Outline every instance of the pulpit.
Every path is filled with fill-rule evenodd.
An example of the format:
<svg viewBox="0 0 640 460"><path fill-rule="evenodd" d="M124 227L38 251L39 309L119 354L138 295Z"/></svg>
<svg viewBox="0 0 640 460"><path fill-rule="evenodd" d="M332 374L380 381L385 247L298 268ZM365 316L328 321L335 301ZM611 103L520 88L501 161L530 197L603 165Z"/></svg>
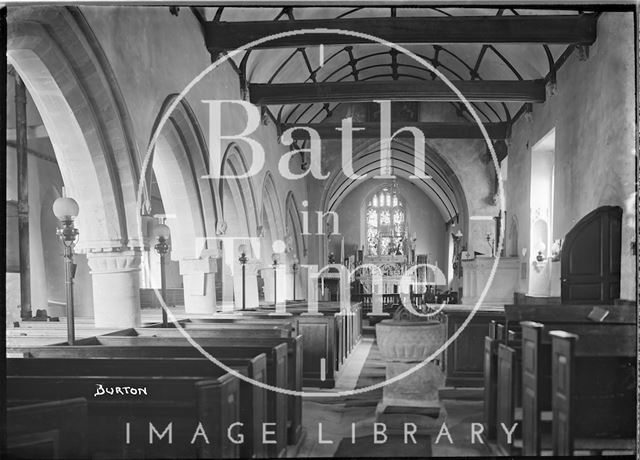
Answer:
<svg viewBox="0 0 640 460"><path fill-rule="evenodd" d="M520 259L516 257L503 257L499 259L495 274L488 291L483 301L483 305L501 305L513 303L513 297L514 293L517 289L519 277ZM495 261L495 257L485 256L478 256L469 260L462 260L463 282L463 293L462 304L475 305L489 280L490 274Z"/></svg>

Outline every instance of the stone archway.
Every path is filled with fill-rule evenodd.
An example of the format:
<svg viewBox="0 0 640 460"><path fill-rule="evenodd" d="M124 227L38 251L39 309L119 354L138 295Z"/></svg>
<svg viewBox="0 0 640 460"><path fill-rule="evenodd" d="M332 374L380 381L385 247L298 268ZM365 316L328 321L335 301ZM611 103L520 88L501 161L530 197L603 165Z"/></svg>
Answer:
<svg viewBox="0 0 640 460"><path fill-rule="evenodd" d="M289 292L290 296L293 300L303 299L307 298L307 281L306 272L300 268L299 264L304 264L307 258L307 245L305 238L302 234L302 224L300 218L300 214L296 202L295 195L290 191L287 195L285 203L287 244L290 248L289 252L291 256L290 259L291 265L293 262L293 255L297 256L298 262L298 267L296 271L291 270L292 285L294 276L296 288L294 297L293 284Z"/></svg>
<svg viewBox="0 0 640 460"><path fill-rule="evenodd" d="M202 140L198 124L186 101L181 101L171 114L158 136L153 154L152 169L157 181L167 219L165 223L170 227L172 236L171 260L179 262L184 294L185 310L189 313L214 313L216 307L215 276L216 264L214 251L210 250L215 244L208 239L215 235L216 207L212 186L209 182L199 178L207 174L205 160L207 156L206 146ZM175 94L166 99L154 125L163 117L166 109L173 102ZM159 265L159 258L150 250L150 271Z"/></svg>
<svg viewBox="0 0 640 460"><path fill-rule="evenodd" d="M258 209L252 180L248 177L236 178L222 178L218 180L218 186L222 211L222 219L218 219L217 235L222 241L222 263L220 268L222 272L222 297L221 302L223 311L234 309L235 291L241 291L241 284L236 283L233 275L240 269L237 251L240 244L250 244L250 238L257 237L258 225ZM227 148L221 162L221 176L245 176L248 170L245 158L241 150L237 144L231 143ZM252 290L251 299L246 300L250 305L253 301L257 304L257 289L256 287L255 298Z"/></svg>
<svg viewBox="0 0 640 460"><path fill-rule="evenodd" d="M76 251L87 253L92 278L94 322L99 327L135 326L140 323L139 300L140 248L144 243L137 238L136 225L135 192L138 182L138 155L132 138L128 113L115 78L102 55L100 47L81 14L75 8L29 7L9 11L7 35L7 59L23 80L33 99L49 136L67 193L78 201L80 212L77 221L81 237Z"/></svg>

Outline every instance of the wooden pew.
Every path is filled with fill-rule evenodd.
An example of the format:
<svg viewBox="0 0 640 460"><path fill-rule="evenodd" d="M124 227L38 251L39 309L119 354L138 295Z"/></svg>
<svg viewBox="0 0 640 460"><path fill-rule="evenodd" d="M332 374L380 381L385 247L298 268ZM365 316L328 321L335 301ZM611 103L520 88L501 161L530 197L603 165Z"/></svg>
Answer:
<svg viewBox="0 0 640 460"><path fill-rule="evenodd" d="M596 333L576 335L562 331L552 331L552 395L553 423L552 434L553 454L557 456L574 455L576 450L585 450L600 455L606 450L633 451L635 447L636 425L636 405L637 389L636 380L637 350L636 341L637 329L632 324L621 328L607 327Z"/></svg>
<svg viewBox="0 0 640 460"><path fill-rule="evenodd" d="M533 321L561 323L571 323L594 322L588 318L595 312L599 313L606 312L604 322L611 323L623 321L635 321L636 313L635 306L624 305L614 306L541 304L539 305L505 305L505 311L503 323L495 323L490 326L489 334L485 337L484 358L484 414L485 432L490 440L496 439L498 392L498 353L500 344L513 345L509 340L508 331L510 330L516 334L520 331L520 321ZM503 370L510 369L509 362L512 357L517 365L519 357L516 353L512 354L507 350L503 350L502 361ZM517 378L504 376L503 381L503 388L513 388L511 383L517 383ZM509 407L504 406L503 414L510 413ZM512 390L515 397L517 388ZM511 398L506 398L505 403Z"/></svg>
<svg viewBox="0 0 640 460"><path fill-rule="evenodd" d="M504 342L497 345L497 381L496 390L497 396L496 413L496 425L495 430L498 449L503 455L514 455L518 453L514 439L520 438L521 425L517 410L521 405L521 348L519 339L520 331L507 330ZM513 433L509 436L504 429L510 430L515 426Z"/></svg>
<svg viewBox="0 0 640 460"><path fill-rule="evenodd" d="M522 378L522 446L524 455L541 455L543 445L551 448L551 441L549 437L549 430L552 417L551 377L552 373L551 342L550 330L560 329L583 336L614 333L626 334L628 328L636 325L622 322L618 323L612 321L628 321L630 318L611 318L612 322L594 323L552 323L548 322L544 324L528 321L522 322L522 347L523 351Z"/></svg>
<svg viewBox="0 0 640 460"><path fill-rule="evenodd" d="M83 396L88 401L89 431L89 443L92 456L123 457L160 457L237 458L239 454L238 445L231 442L227 437L227 427L238 420L239 380L230 374L221 372L219 377L204 380L198 377L164 377L108 375L94 376L8 376L6 381L8 398L16 402L60 400ZM156 443L149 443L150 422L161 434L171 422L173 443L165 439ZM100 384L102 388L125 387L136 389L136 394L118 394L95 397ZM206 443L202 437L191 444L194 432L200 421L210 443ZM130 422L130 436L127 443L127 422ZM146 394L142 394L142 388L146 388Z"/></svg>
<svg viewBox="0 0 640 460"><path fill-rule="evenodd" d="M291 336L296 337L299 333L298 328L298 323L296 319L292 317L275 317L263 316L259 317L240 315L219 313L209 318L191 318L179 321L180 324L186 327L200 325L231 325L240 328L256 325L271 325L286 326L291 328Z"/></svg>
<svg viewBox="0 0 640 460"><path fill-rule="evenodd" d="M163 357L125 358L114 356L99 356L88 359L75 357L71 352L65 358L47 358L31 359L11 358L7 359L7 375L24 376L32 376L45 375L49 376L100 375L152 376L150 378L184 376L210 378L219 376L223 370L216 365L202 358L171 358ZM244 458L264 458L266 454L262 440L262 424L266 422L267 406L265 391L248 382L240 381L239 420L242 424L245 441L240 447L240 456ZM266 383L266 354L261 354L252 358L244 359L222 359L223 363L238 372L260 382Z"/></svg>
<svg viewBox="0 0 640 460"><path fill-rule="evenodd" d="M497 402L497 360L498 354L497 350L498 344L502 341L501 334L502 330L498 331L498 323L493 319L489 325L489 330L484 342L484 392L483 421L485 430L484 433L488 440L496 440L496 422L497 418L496 414Z"/></svg>
<svg viewBox="0 0 640 460"><path fill-rule="evenodd" d="M302 374L303 340L301 336L294 338L265 338L248 340L252 335L250 330L245 330L237 336L230 335L226 341L211 343L211 345L226 346L231 339L234 346L245 348L267 343L267 348L276 346L281 343L286 343L288 359L284 366L285 382L271 385L296 391L302 391L303 378ZM300 438L302 430L302 402L300 396L278 394L277 398L270 390L270 398L285 399L285 404L281 401L277 403L278 407L286 407L288 411L287 418L288 432L287 436L289 444L295 445ZM114 344L110 340L130 337L139 338L151 338L158 337L176 339L183 345L188 344L181 331L169 328L132 328L99 337L102 344ZM202 340L213 340L211 332L216 330L215 325L210 329L204 327L187 331L190 337L203 346ZM122 341L118 340L115 345L123 345ZM274 356L274 360L282 358Z"/></svg>
<svg viewBox="0 0 640 460"><path fill-rule="evenodd" d="M280 338L291 337L291 329L283 326L272 326L256 325L237 327L239 325L219 325L191 324L187 323L182 327L190 332L204 330L208 331L207 337L214 338L224 338L228 337L233 338ZM176 328L149 327L147 328L133 328L112 332L103 335L101 337L130 335L135 336L139 335L152 336L153 331L170 331L179 333Z"/></svg>
<svg viewBox="0 0 640 460"><path fill-rule="evenodd" d="M319 315L307 315L307 304L287 305L287 314L293 315L282 317L292 319L298 323L298 333L304 337L304 368L303 372L305 385L326 388L334 387L336 375L343 365L346 358L361 338L361 303L351 304L350 315L342 314L338 302L319 302ZM273 318L270 314L274 313L273 309L262 307L258 310L244 312L243 316L261 318L268 317ZM324 360L324 376L321 364Z"/></svg>
<svg viewBox="0 0 640 460"><path fill-rule="evenodd" d="M80 341L79 345L71 347L64 345L43 347L21 350L31 357L64 357L89 358L97 356L128 357L165 357L170 358L181 357L204 358L200 351L191 346L183 337L132 337L102 336ZM224 362L231 358L248 358L264 353L267 359L267 384L286 389L289 383L287 377L288 345L282 342L291 339L261 339L252 344L236 339L196 339L205 352ZM288 438L291 444L296 443L301 434L301 402L299 397L285 395L279 392L267 391L267 422L277 424L276 445L267 445L268 457L276 457L284 455ZM295 411L288 412L289 402L298 403ZM179 333L179 331L166 330L167 333ZM299 346L300 340L296 339L294 343ZM294 415L297 416L293 420L289 419Z"/></svg>
<svg viewBox="0 0 640 460"><path fill-rule="evenodd" d="M11 458L70 459L83 459L88 457L87 412L87 400L83 398L75 398L62 400L7 407L6 417L6 453Z"/></svg>

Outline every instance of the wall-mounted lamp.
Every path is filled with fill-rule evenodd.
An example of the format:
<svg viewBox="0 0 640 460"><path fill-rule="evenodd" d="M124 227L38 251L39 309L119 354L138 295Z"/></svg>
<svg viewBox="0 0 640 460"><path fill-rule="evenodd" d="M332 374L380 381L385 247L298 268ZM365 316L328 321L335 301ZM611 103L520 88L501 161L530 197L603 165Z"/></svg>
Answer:
<svg viewBox="0 0 640 460"><path fill-rule="evenodd" d="M545 259L546 261L546 256L544 254L545 248L546 250L546 245L542 242L540 242L538 246L538 252L536 258L536 260L539 262L543 262Z"/></svg>
<svg viewBox="0 0 640 460"><path fill-rule="evenodd" d="M53 212L63 226L57 229L57 234L64 246L65 277L66 297L67 326L68 344L73 346L75 342L74 311L73 280L75 276L76 266L73 262L73 248L77 244L79 232L74 226L74 219L79 215L79 207L76 201L68 197L64 196L55 200L53 207Z"/></svg>
<svg viewBox="0 0 640 460"><path fill-rule="evenodd" d="M555 262L560 261L560 259L562 248L563 240L561 239L556 239L558 240L554 240L551 246L551 261Z"/></svg>

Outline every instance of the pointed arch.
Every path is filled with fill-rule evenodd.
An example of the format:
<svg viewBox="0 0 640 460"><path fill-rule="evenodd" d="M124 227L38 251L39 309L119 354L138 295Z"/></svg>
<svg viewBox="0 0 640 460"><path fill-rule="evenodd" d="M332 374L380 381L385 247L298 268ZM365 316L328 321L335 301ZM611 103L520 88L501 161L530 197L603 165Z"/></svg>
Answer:
<svg viewBox="0 0 640 460"><path fill-rule="evenodd" d="M199 257L200 250L209 247L211 243L205 244L206 238L215 236L215 230L218 217L218 210L221 206L212 181L201 179L208 174L208 150L199 124L187 100L183 99L175 108L164 125L160 134L153 153L152 166L146 173L146 183L150 183L152 169L155 174L162 196L166 214L175 215L176 220L168 219L166 224L170 226L178 223L182 226L173 233L181 239L175 241L176 252L175 257ZM164 101L154 123L153 134L161 119L165 116L167 109L174 101L178 94L171 94Z"/></svg>
<svg viewBox="0 0 640 460"><path fill-rule="evenodd" d="M287 195L285 202L287 228L291 224L294 227L286 230L293 231L297 252L299 258L306 257L307 253L307 246L305 238L302 234L302 222L300 218L300 215L295 197L291 190Z"/></svg>
<svg viewBox="0 0 640 460"><path fill-rule="evenodd" d="M276 238L284 238L285 232L285 227L280 200L277 193L274 180L271 172L267 171L264 177L261 196L262 196L262 201L260 209L264 210L267 218L269 227ZM264 226L265 222L260 222Z"/></svg>
<svg viewBox="0 0 640 460"><path fill-rule="evenodd" d="M258 208L256 202L253 183L250 177L229 179L220 179L218 185L222 210L222 220L226 227L237 233L231 236L255 236L258 228ZM241 176L246 175L248 170L246 160L239 146L235 143L230 143L222 158L220 175Z"/></svg>
<svg viewBox="0 0 640 460"><path fill-rule="evenodd" d="M133 138L129 114L112 70L100 46L81 13L75 8L43 7L25 7L10 10L7 22L7 58L25 83L42 118L53 147L68 194L78 201L80 208L78 224L84 234L78 248L91 249L138 247L143 246L137 237L136 189L139 177L139 155Z"/></svg>

